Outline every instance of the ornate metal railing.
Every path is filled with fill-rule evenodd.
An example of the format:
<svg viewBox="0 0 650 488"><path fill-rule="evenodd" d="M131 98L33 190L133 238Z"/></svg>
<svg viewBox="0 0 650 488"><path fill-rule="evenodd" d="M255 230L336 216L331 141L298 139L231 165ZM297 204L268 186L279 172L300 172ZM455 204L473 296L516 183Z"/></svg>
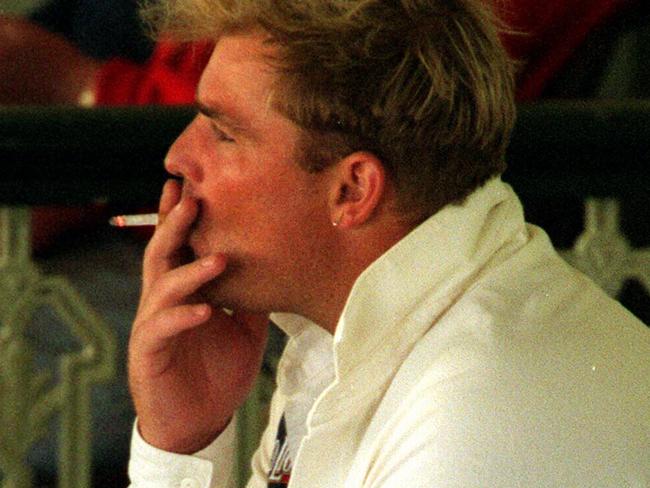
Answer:
<svg viewBox="0 0 650 488"><path fill-rule="evenodd" d="M48 421L59 416L58 481L60 488L87 487L91 484L91 384L110 380L115 370L116 340L110 328L89 306L82 290L76 292L64 277L44 275L30 258L28 205L59 204L83 205L100 201L116 206L154 204L165 176L161 163L167 147L192 116L192 109L163 107L111 109L47 108L0 108L0 249L0 487L25 488L32 485L33 471L27 460L29 448L46 433ZM650 305L650 184L646 169L650 160L650 103L619 103L557 102L522 107L509 155L510 167L505 177L521 195L530 220L545 227L567 260L593 277L610 294L618 297L648 324ZM36 352L26 333L31 317L49 307L79 343L77 349L58 358L57 376L37 368ZM264 405L269 401L274 357L269 358L258 388L240 414L240 481L246 478L248 458L263 427ZM114 379L125 389L125 377Z"/></svg>
<svg viewBox="0 0 650 488"><path fill-rule="evenodd" d="M90 386L94 383L110 379L114 373L115 343L111 332L64 277L43 275L31 260L29 254L29 214L27 208L0 208L0 307L0 469L4 475L2 486L9 488L28 488L32 486L32 471L26 462L29 449L47 433L47 425L54 415L59 414L59 439L58 476L62 487L89 487L91 465L90 460L90 419L91 415ZM58 358L58 382L51 373L35 368L35 350L25 334L32 315L43 306L50 307L71 332L80 345L77 351L63 354Z"/></svg>

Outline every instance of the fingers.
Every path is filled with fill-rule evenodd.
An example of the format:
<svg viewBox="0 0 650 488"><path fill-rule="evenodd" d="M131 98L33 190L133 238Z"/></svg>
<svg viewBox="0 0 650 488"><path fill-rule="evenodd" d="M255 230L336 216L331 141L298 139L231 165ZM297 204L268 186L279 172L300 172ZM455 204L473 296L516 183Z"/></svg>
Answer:
<svg viewBox="0 0 650 488"><path fill-rule="evenodd" d="M213 311L210 305L203 303L199 304L185 304L162 310L143 321L135 320L129 343L129 374L133 382L132 372L139 367L133 365L143 360L147 361L147 375L154 377L167 370L174 354L173 342L180 334L200 326L211 318Z"/></svg>
<svg viewBox="0 0 650 488"><path fill-rule="evenodd" d="M183 332L202 324L208 320L212 313L212 309L210 305L204 303L200 304L186 304L162 310L150 317L146 325L156 330L156 334L147 334L151 340L160 341L161 344Z"/></svg>
<svg viewBox="0 0 650 488"><path fill-rule="evenodd" d="M146 316L151 315L153 311L174 306L182 302L186 302L199 288L222 273L226 266L226 258L222 255L213 255L174 269L160 277L150 290L146 291L146 298L141 305L140 314Z"/></svg>
<svg viewBox="0 0 650 488"><path fill-rule="evenodd" d="M158 225L154 234L146 248L143 263L143 279L146 286L165 273L180 265L182 260L183 252L187 250L187 241L190 229L198 214L198 203L190 198L184 198L165 213L166 207L176 200L175 190L172 185L161 198L162 222Z"/></svg>
<svg viewBox="0 0 650 488"><path fill-rule="evenodd" d="M172 270L164 275L148 290L144 290L134 325L134 331L141 340L135 341L145 347L149 352L154 352L166 346L169 340L188 329L198 326L208 320L213 313L210 305L203 303L192 303L191 298L200 287L209 281L217 277L226 267L226 259L222 256L210 256Z"/></svg>
<svg viewBox="0 0 650 488"><path fill-rule="evenodd" d="M174 255L179 249L185 245L188 236L189 230L198 213L198 203L190 198L186 198L177 203L165 216L162 223L159 224L147 248L149 256L154 259L166 259Z"/></svg>
<svg viewBox="0 0 650 488"><path fill-rule="evenodd" d="M182 192L181 185L179 181L172 179L168 179L164 185L159 204L159 224L162 224L168 214L176 204L180 201Z"/></svg>
<svg viewBox="0 0 650 488"><path fill-rule="evenodd" d="M168 298L167 304L173 304L173 300L180 300L192 293L207 280L212 278L223 270L224 262L210 264L209 260L198 267L189 267L181 266L189 253L187 245L190 229L198 214L198 204L193 198L182 198L182 186L179 181L171 179L164 184L159 204L159 221L156 230L145 251L143 263L143 287L141 297L141 307L146 303L145 297L150 297L152 287L161 288L155 283L163 278L166 283L181 282L177 278L178 274L190 271L186 285L177 291L171 286L171 293L165 293L165 288L162 289L161 297ZM156 300L148 309L160 305L160 300ZM198 268L202 270L203 274L195 272ZM173 271L180 267L178 272ZM165 275L172 272L169 277Z"/></svg>

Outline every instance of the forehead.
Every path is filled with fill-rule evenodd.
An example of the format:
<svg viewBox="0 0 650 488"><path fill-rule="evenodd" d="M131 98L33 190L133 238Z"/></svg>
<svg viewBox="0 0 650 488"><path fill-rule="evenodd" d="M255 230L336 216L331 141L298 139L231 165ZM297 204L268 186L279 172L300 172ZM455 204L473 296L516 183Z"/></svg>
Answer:
<svg viewBox="0 0 650 488"><path fill-rule="evenodd" d="M197 97L199 102L204 105L214 107L224 111L238 110L245 112L239 115L254 115L246 112L263 110L268 110L274 87L278 75L269 63L269 58L274 55L274 47L265 42L267 38L262 32L250 32L230 34L222 36L216 44L210 59L201 77L197 91Z"/></svg>

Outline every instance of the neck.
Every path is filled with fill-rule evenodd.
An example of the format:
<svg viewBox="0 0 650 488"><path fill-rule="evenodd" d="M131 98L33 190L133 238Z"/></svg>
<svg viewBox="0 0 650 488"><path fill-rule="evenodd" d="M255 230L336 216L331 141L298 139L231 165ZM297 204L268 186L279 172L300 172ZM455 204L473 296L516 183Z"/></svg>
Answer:
<svg viewBox="0 0 650 488"><path fill-rule="evenodd" d="M299 313L334 335L339 320L353 287L360 275L393 246L409 233L412 227L404 225L360 230L356 229L351 229L343 233L338 252L336 257L328 256L326 262L326 268L321 275L317 293L312 295L312 300L303 301L304 309Z"/></svg>

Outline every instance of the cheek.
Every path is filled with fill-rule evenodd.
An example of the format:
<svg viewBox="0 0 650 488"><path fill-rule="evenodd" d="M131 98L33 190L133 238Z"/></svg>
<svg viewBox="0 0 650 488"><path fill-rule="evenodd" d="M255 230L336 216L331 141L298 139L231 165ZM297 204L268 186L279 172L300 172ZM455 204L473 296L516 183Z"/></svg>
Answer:
<svg viewBox="0 0 650 488"><path fill-rule="evenodd" d="M299 232L301 227L310 226L312 220L326 218L321 215L326 199L316 178L293 166L294 162L275 154L260 161L259 154L247 154L237 159L236 164L231 161L223 161L210 172L210 181L204 181L201 190L201 233L210 233L212 237L219 239L236 238L242 245L255 246L255 242L246 244L246 240L259 239L282 239Z"/></svg>
<svg viewBox="0 0 650 488"><path fill-rule="evenodd" d="M236 183L231 181L224 181L219 185L214 187L200 202L201 210L197 227L202 235L210 239L214 244L218 244L217 240L229 240L236 239L241 242L251 240L260 239L260 234L281 230L285 211L282 207L284 196L275 191L275 187L263 181L250 181L245 184Z"/></svg>

